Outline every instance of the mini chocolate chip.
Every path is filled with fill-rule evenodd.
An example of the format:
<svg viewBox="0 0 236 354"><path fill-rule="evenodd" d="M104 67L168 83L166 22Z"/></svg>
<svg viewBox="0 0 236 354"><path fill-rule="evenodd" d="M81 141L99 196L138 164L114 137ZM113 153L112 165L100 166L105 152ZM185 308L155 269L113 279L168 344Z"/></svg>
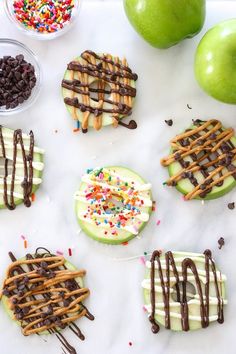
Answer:
<svg viewBox="0 0 236 354"><path fill-rule="evenodd" d="M174 159L177 161L181 159L181 154L178 152L174 154Z"/></svg>
<svg viewBox="0 0 236 354"><path fill-rule="evenodd" d="M17 289L20 290L24 290L25 288L25 284L21 284L19 285L18 285Z"/></svg>
<svg viewBox="0 0 236 354"><path fill-rule="evenodd" d="M65 292L64 291L60 291L59 293L59 297L60 295L63 299L65 296Z"/></svg>
<svg viewBox="0 0 236 354"><path fill-rule="evenodd" d="M112 74L110 79L112 80L110 81L114 81L113 82L117 80L117 75L116 74Z"/></svg>
<svg viewBox="0 0 236 354"><path fill-rule="evenodd" d="M171 119L167 120L165 120L165 122L168 126L172 126L173 124L173 120Z"/></svg>
<svg viewBox="0 0 236 354"><path fill-rule="evenodd" d="M183 161L183 163L182 163L184 168L188 168L190 164L190 161Z"/></svg>
<svg viewBox="0 0 236 354"><path fill-rule="evenodd" d="M172 181L171 184L171 186L175 187L177 184L177 182L176 181Z"/></svg>
<svg viewBox="0 0 236 354"><path fill-rule="evenodd" d="M70 300L69 299L65 299L63 302L64 307L68 307L70 304Z"/></svg>
<svg viewBox="0 0 236 354"><path fill-rule="evenodd" d="M2 292L4 294L2 295L9 296L10 294L10 293L8 289L6 288L4 288Z"/></svg>
<svg viewBox="0 0 236 354"><path fill-rule="evenodd" d="M135 72L133 75L133 79L135 82L138 78L138 76Z"/></svg>
<svg viewBox="0 0 236 354"><path fill-rule="evenodd" d="M23 319L24 316L22 312L20 312L16 314L16 318L19 320Z"/></svg>
<svg viewBox="0 0 236 354"><path fill-rule="evenodd" d="M12 304L16 305L18 303L18 299L15 297L14 296L11 300Z"/></svg>
<svg viewBox="0 0 236 354"><path fill-rule="evenodd" d="M206 188L206 184L201 184L200 187L201 190L205 190Z"/></svg>
<svg viewBox="0 0 236 354"><path fill-rule="evenodd" d="M188 138L184 138L186 139L182 139L181 145L184 147L191 145L190 144L190 142Z"/></svg>
<svg viewBox="0 0 236 354"><path fill-rule="evenodd" d="M196 144L199 145L203 145L204 144L204 140L202 139L200 139L196 141Z"/></svg>
<svg viewBox="0 0 236 354"><path fill-rule="evenodd" d="M228 207L231 211L232 210L235 208L235 203L233 202L229 203L228 202Z"/></svg>
<svg viewBox="0 0 236 354"><path fill-rule="evenodd" d="M23 314L26 315L29 313L30 309L29 307L24 307L22 310Z"/></svg>
<svg viewBox="0 0 236 354"><path fill-rule="evenodd" d="M17 294L20 298L21 297L24 295L24 291L23 290L19 290L18 292L17 290Z"/></svg>
<svg viewBox="0 0 236 354"><path fill-rule="evenodd" d="M210 141L211 140L215 140L217 136L215 133L211 133L209 136Z"/></svg>
<svg viewBox="0 0 236 354"><path fill-rule="evenodd" d="M44 261L43 260L40 264L41 268L45 269L48 268L48 263Z"/></svg>
<svg viewBox="0 0 236 354"><path fill-rule="evenodd" d="M50 319L45 319L43 322L45 326L49 326L51 323Z"/></svg>

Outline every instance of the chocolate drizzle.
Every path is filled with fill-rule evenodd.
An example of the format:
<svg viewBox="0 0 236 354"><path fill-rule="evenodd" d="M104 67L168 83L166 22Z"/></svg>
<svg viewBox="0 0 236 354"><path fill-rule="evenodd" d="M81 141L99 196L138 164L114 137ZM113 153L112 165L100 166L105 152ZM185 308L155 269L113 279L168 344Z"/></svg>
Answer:
<svg viewBox="0 0 236 354"><path fill-rule="evenodd" d="M217 272L210 249L204 252L205 260L205 275L206 281L204 286L201 281L198 269L194 261L190 258L184 258L181 264L181 271L177 270L175 259L171 251L167 252L165 255L165 267L162 266L160 257L161 257L160 251L154 251L151 258L150 280L151 284L150 290L151 312L149 319L152 325L152 332L156 334L159 330L159 326L155 319L156 313L155 280L156 274L160 280L160 284L164 304L165 322L165 328L170 329L171 327L170 304L170 271L172 271L175 282L177 297L177 302L180 303L181 315L181 325L183 331L187 331L190 329L189 324L189 308L187 296L187 286L189 270L194 277L197 292L199 299L199 304L202 329L209 326L209 318L210 296L214 296L209 292L210 288L210 274L212 271L215 291L217 302L217 319L218 323L224 323L223 307L224 301L221 294L219 282L220 282L217 276ZM182 275L182 294L180 291L179 286L181 273ZM165 274L163 274L164 268L165 270Z"/></svg>
<svg viewBox="0 0 236 354"><path fill-rule="evenodd" d="M38 248L34 255L27 254L25 259L17 261L14 255L10 251L9 255L13 263L9 266L3 288L2 295L8 296L9 302L9 306L14 315L15 319L19 321L24 335L37 334L47 331L51 334L55 334L58 339L66 351L71 354L76 354L76 350L67 340L60 330L67 327L77 336L82 340L86 339L74 321L79 318L84 316L93 321L94 317L81 302L89 296L89 289L80 286L78 279L85 275L85 270L72 270L67 267L66 261L63 257L54 255L44 248Z"/></svg>
<svg viewBox="0 0 236 354"><path fill-rule="evenodd" d="M31 130L29 135L30 141L29 151L30 152L26 153L22 135L22 131L19 129L14 131L13 136L13 149L12 160L7 157L6 152L5 140L3 134L3 129L0 125L0 141L2 156L4 163L3 189L3 197L4 205L10 210L14 210L16 206L15 201L14 193L15 189L16 171L16 167L17 161L19 154L18 148L20 147L22 161L24 173L23 180L21 185L23 192L23 202L26 207L31 207L31 202L30 197L32 193L33 181L33 168L34 142L34 136ZM10 177L10 191L8 188L8 180Z"/></svg>
<svg viewBox="0 0 236 354"><path fill-rule="evenodd" d="M233 128L223 129L221 122L215 120L203 121L197 120L193 122L195 127L187 130L183 133L171 140L172 152L169 156L161 160L162 166L169 166L174 162L178 162L182 168L181 171L171 177L166 183L167 185L174 186L183 179L187 178L194 187L185 197L186 200L197 198L205 198L212 190L214 186L219 187L223 185L226 178L232 176L236 180L236 166L234 165L236 157L236 148L230 139L234 136ZM203 178L201 181L196 178L196 173L200 173Z"/></svg>
<svg viewBox="0 0 236 354"><path fill-rule="evenodd" d="M121 125L130 129L135 129L137 126L136 122L132 121L129 124L121 123L120 119L124 117L129 116L132 112L133 99L136 95L136 89L131 85L131 81L136 81L138 77L128 66L126 59L121 60L117 57L113 59L111 55L107 54L100 55L88 50L81 54L80 58L69 63L67 69L69 70L71 77L62 80L62 87L68 90L69 97L64 97L65 104L73 107L73 118L78 120L77 109L81 111L83 115L82 124L82 132L86 134L89 124L89 116L93 113L93 125L96 130L100 129L102 125L102 117L104 113L111 114L113 121L113 126ZM92 82L97 82L97 88L91 85Z"/></svg>

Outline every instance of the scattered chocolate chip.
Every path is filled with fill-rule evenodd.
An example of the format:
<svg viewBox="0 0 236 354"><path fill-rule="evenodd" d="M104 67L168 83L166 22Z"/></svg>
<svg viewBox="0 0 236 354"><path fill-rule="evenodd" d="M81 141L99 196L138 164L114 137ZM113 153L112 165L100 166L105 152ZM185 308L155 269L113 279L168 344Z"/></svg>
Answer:
<svg viewBox="0 0 236 354"><path fill-rule="evenodd" d="M225 241L223 237L219 237L221 238L218 240L219 249L220 249L225 245Z"/></svg>
<svg viewBox="0 0 236 354"><path fill-rule="evenodd" d="M199 119L195 119L195 121L193 118L192 123L193 121L193 125L198 126L203 124L201 123L205 122Z"/></svg>
<svg viewBox="0 0 236 354"><path fill-rule="evenodd" d="M165 120L165 122L168 126L172 126L173 124L173 120L171 119L167 120Z"/></svg>
<svg viewBox="0 0 236 354"><path fill-rule="evenodd" d="M229 203L228 204L228 208L231 210L235 209L235 203L233 202Z"/></svg>

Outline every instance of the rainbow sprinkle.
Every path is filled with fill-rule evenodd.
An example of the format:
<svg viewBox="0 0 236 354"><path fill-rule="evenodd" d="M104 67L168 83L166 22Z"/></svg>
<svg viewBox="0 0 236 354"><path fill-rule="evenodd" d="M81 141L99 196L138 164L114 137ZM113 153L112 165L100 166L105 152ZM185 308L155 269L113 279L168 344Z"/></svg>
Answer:
<svg viewBox="0 0 236 354"><path fill-rule="evenodd" d="M28 29L33 30L40 33L52 33L57 31L63 28L66 24L70 22L72 16L72 12L74 8L74 0L48 0L50 1L42 0L14 0L13 4L14 10L14 14L17 20L22 24Z"/></svg>

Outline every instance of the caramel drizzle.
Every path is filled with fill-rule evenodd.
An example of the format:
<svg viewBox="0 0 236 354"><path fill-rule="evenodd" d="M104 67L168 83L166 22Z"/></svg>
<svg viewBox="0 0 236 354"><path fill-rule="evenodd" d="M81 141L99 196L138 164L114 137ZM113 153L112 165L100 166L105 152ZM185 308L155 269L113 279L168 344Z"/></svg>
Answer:
<svg viewBox="0 0 236 354"><path fill-rule="evenodd" d="M76 279L84 277L86 272L82 270L73 271L66 268L66 260L61 256L55 256L51 254L46 249L46 253L39 254L37 249L35 255L27 255L26 259L16 260L12 253L9 254L13 262L8 268L6 273L6 277L4 281L2 294L8 296L10 304L10 308L14 314L15 320L20 321L23 335L38 334L44 331L51 333L55 333L57 337L69 353L76 353L75 349L70 345L62 334L58 330L58 328L64 328L67 326L83 341L85 337L73 321L85 316L91 320L95 319L82 303L89 295L89 289L84 287L80 287ZM46 271L51 273L51 276L41 275L40 270L43 266ZM27 284L23 283L27 277Z"/></svg>
<svg viewBox="0 0 236 354"><path fill-rule="evenodd" d="M102 117L103 113L111 113L114 128L120 123L120 119L131 114L132 112L133 99L136 95L136 89L131 86L131 80L137 80L137 75L132 72L127 63L127 59L120 60L117 56L113 60L111 55L107 54L100 55L88 50L81 54L81 59L78 61L73 61L67 65L70 72L70 80L63 79L62 83L62 87L71 91L71 96L64 99L65 103L73 107L73 113L72 115L75 120L79 119L76 112L78 108L83 113L82 124L82 130L85 134L88 129L90 115L94 114L93 126L95 130L100 130L102 126ZM89 77L93 77L98 80L98 88L91 88L89 84ZM91 102L91 93L97 93L98 97L98 101L96 105ZM134 123L128 125L124 123L120 125L133 129L137 128ZM79 102L78 97L75 97L75 93L80 94L82 102ZM105 89L106 82L110 87L109 91ZM107 99L105 95L111 95L111 99ZM104 103L108 104L107 108L104 107Z"/></svg>
<svg viewBox="0 0 236 354"><path fill-rule="evenodd" d="M33 164L34 144L34 136L32 131L29 132L30 140L29 152L27 155L26 153L23 140L22 133L20 129L14 131L13 136L13 154L11 170L11 174L9 174L9 163L11 160L7 158L6 153L6 149L2 130L2 126L0 126L0 142L2 154L4 161L4 166L3 189L3 199L5 207L11 210L15 210L16 206L14 198L15 182L16 176L16 167L18 151L18 146L20 145L23 163L24 175L23 180L21 185L23 190L23 202L26 207L31 207L31 202L30 197L32 193L33 181ZM7 180L10 175L11 180L10 185L10 192L9 194Z"/></svg>
<svg viewBox="0 0 236 354"><path fill-rule="evenodd" d="M169 178L166 184L170 186L175 186L181 179L188 178L193 185L193 190L184 196L186 200L189 200L198 197L204 198L212 189L215 186L221 186L226 178L232 175L236 180L236 168L233 164L236 158L236 149L230 140L234 135L234 130L230 128L223 130L221 122L213 119L205 122L199 120L194 124L198 127L192 129L186 130L185 133L178 135L170 141L173 152L167 157L161 159L161 164L164 166L168 166L174 162L178 161L182 168L180 172ZM193 174L199 171L202 173L203 178L203 182L199 183Z"/></svg>
<svg viewBox="0 0 236 354"><path fill-rule="evenodd" d="M179 286L179 275L172 252L170 251L165 254L166 272L166 282L164 281L162 265L160 260L161 254L159 251L154 251L150 260L151 264L150 276L151 284L150 298L151 304L151 312L149 319L152 325L152 332L157 333L160 328L155 318L155 275L156 271L155 266L155 262L156 262L161 286L164 305L165 319L165 328L169 329L171 328L170 307L170 267L176 280L177 303L179 301L181 308L181 323L183 331L189 331L189 316L187 294L186 286L188 279L188 270L189 268L194 276L200 301L200 307L201 325L203 329L209 326L209 303L210 305L209 296L210 274L210 267L213 273L216 295L218 303L217 306L218 318L217 320L221 325L224 321L223 306L224 302L220 292L215 264L212 258L211 250L205 250L204 254L205 256L205 270L206 274L205 297L203 294L203 286L200 280L197 268L195 262L189 258L185 258L181 263L183 279L182 299L181 296Z"/></svg>

